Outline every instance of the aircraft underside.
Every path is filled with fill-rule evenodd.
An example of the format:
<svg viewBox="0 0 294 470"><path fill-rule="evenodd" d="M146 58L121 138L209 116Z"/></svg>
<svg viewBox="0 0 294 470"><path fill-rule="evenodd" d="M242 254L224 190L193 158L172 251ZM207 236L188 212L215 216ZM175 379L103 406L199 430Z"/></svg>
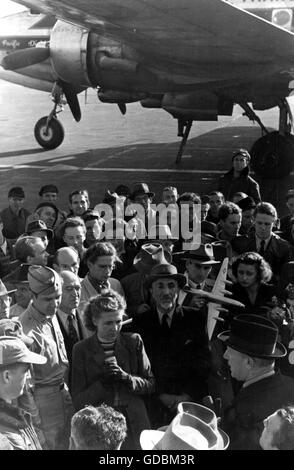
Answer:
<svg viewBox="0 0 294 470"><path fill-rule="evenodd" d="M128 103L139 101L144 108L162 108L178 120L178 136L183 137L175 163L180 163L193 121L215 121L220 115L232 116L234 104L239 104L250 120L254 120L260 125L263 136L251 148L253 169L265 177L281 177L286 175L292 170L291 157L293 152L294 140L291 134L292 122L291 112L286 99L289 93L289 83L292 78L290 74L277 72L271 63L243 65L218 63L216 60L213 65L202 62L192 66L173 63L172 67L164 56L158 67L151 63L148 54L109 38L63 21L57 21L50 36L50 43L45 47L35 47L13 52L5 57L2 62L6 74L10 74L10 81L21 84L21 78L25 77L23 85L48 91L51 83L51 93L54 105L48 116L44 116L36 123L34 131L36 140L44 149L53 149L58 147L64 139L64 129L57 117L67 102L76 121L81 120L81 112L77 94L91 87L97 89L98 98L103 102L117 104L122 114L126 113ZM253 110L268 109L278 105L280 111L279 130L270 134Z"/></svg>

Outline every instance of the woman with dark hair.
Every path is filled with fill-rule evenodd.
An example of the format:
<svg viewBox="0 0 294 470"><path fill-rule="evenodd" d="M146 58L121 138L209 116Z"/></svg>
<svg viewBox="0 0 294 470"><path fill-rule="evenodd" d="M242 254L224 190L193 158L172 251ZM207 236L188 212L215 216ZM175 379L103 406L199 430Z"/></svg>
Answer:
<svg viewBox="0 0 294 470"><path fill-rule="evenodd" d="M272 303L272 297L276 295L275 287L269 283L272 277L272 271L270 266L260 254L253 252L246 252L238 257L233 263L232 268L232 272L236 280L232 287L232 298L239 301L245 305L244 311L248 314L260 314L261 310L264 314L266 309L261 309L261 307L265 307ZM241 314L242 310L238 309L238 312L231 311L232 314Z"/></svg>
<svg viewBox="0 0 294 470"><path fill-rule="evenodd" d="M222 176L219 181L218 191L222 192L226 200L233 201L233 196L238 192L243 192L254 199L255 203L259 203L261 200L259 185L249 174L250 170L249 163L250 165L250 155L246 149L240 149L233 154L232 161L232 166L231 170Z"/></svg>
<svg viewBox="0 0 294 470"><path fill-rule="evenodd" d="M149 420L144 402L143 396L151 394L154 390L155 381L151 370L150 363L145 351L142 339L138 334L121 332L122 322L126 306L124 299L116 292L110 289L106 289L90 300L84 312L85 326L93 332L92 336L75 344L73 351L72 380L72 400L77 411L87 405L99 406L104 403L118 410L126 417L128 426L128 436L122 448L129 450L140 449L139 440L141 431L150 428Z"/></svg>

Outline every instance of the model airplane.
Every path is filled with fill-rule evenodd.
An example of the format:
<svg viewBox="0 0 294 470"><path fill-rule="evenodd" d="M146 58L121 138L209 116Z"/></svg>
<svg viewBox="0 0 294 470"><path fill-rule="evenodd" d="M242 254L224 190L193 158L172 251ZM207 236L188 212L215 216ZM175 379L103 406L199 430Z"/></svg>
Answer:
<svg viewBox="0 0 294 470"><path fill-rule="evenodd" d="M289 85L294 77L294 34L265 19L243 10L225 0L129 0L125 2L115 0L16 0L20 4L58 18L51 32L49 45L10 53L2 61L3 68L21 75L44 81L44 88L51 84L54 107L49 115L39 120L35 127L36 140L45 148L56 148L63 141L64 131L56 117L65 97L76 120L80 121L81 113L77 94L89 87L96 88L101 102L116 103L124 115L127 103L139 101L144 108L163 108L178 120L178 135L183 137L177 157L180 161L193 121L212 121L223 115L232 115L234 104L240 105L249 118L258 122L264 134L254 145L251 151L253 168L264 176L285 176L291 171L294 140L291 134L292 116L286 99L290 92ZM255 110L265 110L276 106L280 109L279 128L278 132L269 132L256 115ZM284 1L267 1L277 18L287 11L293 14L292 8L281 8L284 4L292 6L293 0ZM240 3L253 6L262 4L254 0Z"/></svg>
<svg viewBox="0 0 294 470"><path fill-rule="evenodd" d="M201 289L185 288L185 292L186 291L208 300L208 309L207 328L209 340L212 338L213 333L216 323L219 319L219 315L221 311L227 311L221 306L228 307L234 307L245 308L244 304L228 297L225 296L232 293L226 290L226 284L231 284L231 282L227 280L227 276L229 259L226 257L223 261L217 277L211 292L207 292Z"/></svg>

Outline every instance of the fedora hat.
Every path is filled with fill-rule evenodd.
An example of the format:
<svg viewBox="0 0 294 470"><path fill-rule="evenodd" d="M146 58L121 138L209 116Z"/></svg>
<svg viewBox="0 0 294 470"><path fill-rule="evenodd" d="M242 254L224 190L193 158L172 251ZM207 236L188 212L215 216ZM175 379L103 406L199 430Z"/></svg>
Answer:
<svg viewBox="0 0 294 470"><path fill-rule="evenodd" d="M0 297L3 296L7 295L16 291L16 289L14 289L7 291L7 289L5 285L0 278Z"/></svg>
<svg viewBox="0 0 294 470"><path fill-rule="evenodd" d="M207 243L205 244L200 244L199 248L198 249L190 250L183 253L182 259L186 260L189 259L197 261L199 264L208 265L212 265L217 264L220 262L215 260L212 244Z"/></svg>
<svg viewBox="0 0 294 470"><path fill-rule="evenodd" d="M24 283L28 283L28 277L27 279L28 274L28 270L30 266L29 264L21 264L14 270L3 278L5 282L8 282L13 284Z"/></svg>
<svg viewBox="0 0 294 470"><path fill-rule="evenodd" d="M147 183L140 182L133 185L132 191L130 195L130 199L132 200L138 195L143 195L145 194L149 196L150 197L154 197L155 193L149 191L149 188Z"/></svg>
<svg viewBox="0 0 294 470"><path fill-rule="evenodd" d="M229 444L230 440L228 435L222 430L218 426L217 417L215 413L210 409L204 406L197 403L189 402L180 402L177 407L178 413L185 413L190 414L196 417L204 422L211 427L218 437L218 446L217 450L226 450Z"/></svg>
<svg viewBox="0 0 294 470"><path fill-rule="evenodd" d="M208 425L200 419L190 414L184 413L179 413L172 421L165 431L155 430L145 430L141 432L140 439L140 445L143 450L217 450L218 446L218 437L215 431Z"/></svg>
<svg viewBox="0 0 294 470"><path fill-rule="evenodd" d="M143 274L150 274L152 267L159 264L170 263L171 261L171 255L163 249L162 245L156 243L152 244L146 244L142 245L141 249L134 259L133 264L137 271Z"/></svg>
<svg viewBox="0 0 294 470"><path fill-rule="evenodd" d="M162 263L164 264L159 264L154 266L151 270L150 274L147 278L145 282L145 284L147 288L151 287L152 283L159 279L165 278L169 278L173 279L177 281L180 288L183 288L187 281L185 276L184 275L177 272L177 268L174 265L166 263Z"/></svg>
<svg viewBox="0 0 294 470"><path fill-rule="evenodd" d="M53 231L50 229L48 229L45 222L39 219L40 220L35 220L28 223L27 226L26 232L29 236L30 235L34 232L38 231L42 231L46 232L48 239L51 240L53 236Z"/></svg>
<svg viewBox="0 0 294 470"><path fill-rule="evenodd" d="M243 314L238 316L231 321L231 330L225 331L217 336L218 338L224 342L228 346L235 350L253 357L262 358L277 358L284 357L287 353L286 349L283 344L277 342L278 334L278 329L274 323L268 319L258 315Z"/></svg>

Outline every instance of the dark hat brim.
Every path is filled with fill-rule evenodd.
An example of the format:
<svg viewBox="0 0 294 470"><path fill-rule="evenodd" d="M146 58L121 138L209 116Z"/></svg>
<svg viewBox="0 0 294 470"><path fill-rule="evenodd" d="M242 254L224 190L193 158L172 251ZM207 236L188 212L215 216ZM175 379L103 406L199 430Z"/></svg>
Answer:
<svg viewBox="0 0 294 470"><path fill-rule="evenodd" d="M187 282L187 281L186 277L182 274L178 273L179 274L169 274L167 273L165 274L151 275L146 279L145 284L146 287L149 288L151 287L152 283L159 279L163 279L165 278L169 279L173 279L177 281L180 288L183 288Z"/></svg>
<svg viewBox="0 0 294 470"><path fill-rule="evenodd" d="M287 351L285 347L282 343L278 342L277 342L274 350L273 353L269 354L262 354L254 353L248 349L238 346L238 344L230 342L230 330L226 330L218 335L217 338L219 339L225 344L235 350L244 354L254 357L267 359L268 358L279 358L284 357L287 355Z"/></svg>
<svg viewBox="0 0 294 470"><path fill-rule="evenodd" d="M190 259L198 262L199 264L204 265L213 265L221 263L219 262L221 261L211 260L204 260L192 254L190 255L186 253L184 253L184 256L181 256L182 261L183 260L188 260Z"/></svg>
<svg viewBox="0 0 294 470"><path fill-rule="evenodd" d="M153 268L155 264L150 265L150 264L144 262L141 257L139 252L134 259L133 264L136 270L140 273L146 274L150 274L151 269ZM166 251L164 251L164 253L165 261L161 261L164 262L171 263L172 259L172 257L170 253Z"/></svg>
<svg viewBox="0 0 294 470"><path fill-rule="evenodd" d="M27 230L27 235L31 235L34 232L39 231L46 232L47 234L48 240L51 240L53 237L53 230L52 230L48 228L44 229L46 228L36 228L36 229L28 231Z"/></svg>

